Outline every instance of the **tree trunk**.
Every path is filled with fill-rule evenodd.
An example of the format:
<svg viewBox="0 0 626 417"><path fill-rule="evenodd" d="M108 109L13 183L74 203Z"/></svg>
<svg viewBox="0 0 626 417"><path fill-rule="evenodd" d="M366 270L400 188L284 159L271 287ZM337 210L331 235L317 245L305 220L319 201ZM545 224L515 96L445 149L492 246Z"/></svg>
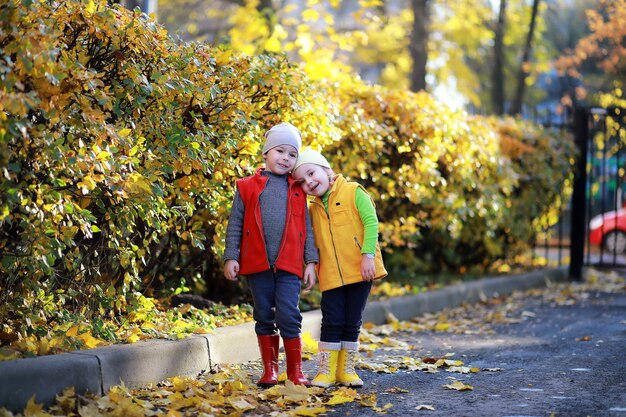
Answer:
<svg viewBox="0 0 626 417"><path fill-rule="evenodd" d="M525 81L528 75L527 68L532 48L532 42L536 25L536 21L540 0L534 0L533 3L530 23L525 46L523 51L523 55L521 60L517 78L517 86L514 100L510 109L509 114L514 115L521 113L523 100L525 89Z"/></svg>
<svg viewBox="0 0 626 417"><path fill-rule="evenodd" d="M504 109L505 98L504 89L504 66L505 62L504 51L504 35L506 23L506 0L501 0L500 5L498 19L494 32L495 32L494 43L494 62L493 73L492 98L493 112L497 115L504 115Z"/></svg>
<svg viewBox="0 0 626 417"><path fill-rule="evenodd" d="M410 90L416 92L422 90L426 90L426 69L428 57L427 47L429 28L429 0L411 0L414 17L413 27L410 39L410 53L413 63L410 79Z"/></svg>

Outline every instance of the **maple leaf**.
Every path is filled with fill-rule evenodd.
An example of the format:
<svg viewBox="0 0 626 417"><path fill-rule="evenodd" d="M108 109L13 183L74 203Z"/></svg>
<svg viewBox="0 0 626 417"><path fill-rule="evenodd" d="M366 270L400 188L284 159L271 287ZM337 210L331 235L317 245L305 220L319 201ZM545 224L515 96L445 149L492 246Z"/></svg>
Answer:
<svg viewBox="0 0 626 417"><path fill-rule="evenodd" d="M365 394L360 396L359 400L359 404L366 407L370 407L372 408L376 407L377 403L377 397L376 393L371 393L373 394L365 395Z"/></svg>
<svg viewBox="0 0 626 417"><path fill-rule="evenodd" d="M451 366L446 370L449 372L456 372L466 374L472 372L477 372L477 369L478 368L472 368L465 366ZM475 369L476 371L472 371L472 369Z"/></svg>
<svg viewBox="0 0 626 417"><path fill-rule="evenodd" d="M26 407L24 411L24 416L41 417L47 417L52 415L44 411L43 410L43 405L35 402L35 394L29 400Z"/></svg>
<svg viewBox="0 0 626 417"><path fill-rule="evenodd" d="M245 411L254 409L257 407L258 403L254 402L254 404L248 401L248 399L240 397L241 398L230 399L229 402L236 410L241 411Z"/></svg>
<svg viewBox="0 0 626 417"><path fill-rule="evenodd" d="M325 403L328 405L336 405L354 401L355 397L345 392L341 391L335 391L332 395L330 399Z"/></svg>
<svg viewBox="0 0 626 417"><path fill-rule="evenodd" d="M442 386L448 389L460 391L469 390L473 390L473 388L471 385L467 385L462 382L462 381L455 380L450 384L446 384Z"/></svg>
<svg viewBox="0 0 626 417"><path fill-rule="evenodd" d="M302 385L295 385L291 380L286 380L284 385L277 385L273 387L266 390L274 394L278 397L282 397L288 402L292 402L296 403L301 402L307 400L311 397L311 393L307 387Z"/></svg>

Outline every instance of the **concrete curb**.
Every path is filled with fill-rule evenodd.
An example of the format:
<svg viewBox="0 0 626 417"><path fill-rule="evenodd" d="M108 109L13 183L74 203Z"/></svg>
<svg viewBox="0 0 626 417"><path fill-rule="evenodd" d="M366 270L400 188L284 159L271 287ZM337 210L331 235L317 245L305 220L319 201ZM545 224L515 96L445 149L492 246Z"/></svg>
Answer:
<svg viewBox="0 0 626 417"><path fill-rule="evenodd" d="M193 376L211 369L217 364L242 363L260 358L254 330L254 322L240 325L216 329L214 333L189 337L177 341L163 340L148 340L129 345L116 345L55 355L0 362L0 406L15 412L21 412L33 394L38 403L50 405L65 388L73 386L77 393L92 392L102 396L113 386L123 381L127 387L137 387L145 384L154 383L173 376ZM406 296L368 303L364 312L364 322L385 323L390 312L399 320L405 320L425 313L432 312L501 295L508 295L514 291L543 286L552 281L561 281L567 278L567 267L562 267L517 275L486 278L412 296ZM321 315L319 310L303 313L302 331L310 333L315 340L319 338Z"/></svg>

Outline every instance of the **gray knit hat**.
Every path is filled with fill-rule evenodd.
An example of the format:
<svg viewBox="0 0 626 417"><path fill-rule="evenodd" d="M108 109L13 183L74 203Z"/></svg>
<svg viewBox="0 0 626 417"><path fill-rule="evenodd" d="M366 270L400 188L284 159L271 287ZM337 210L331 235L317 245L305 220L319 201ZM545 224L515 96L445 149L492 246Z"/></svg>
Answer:
<svg viewBox="0 0 626 417"><path fill-rule="evenodd" d="M273 148L282 145L290 145L294 147L299 154L302 143L301 132L294 126L288 122L284 122L274 126L265 133L266 140L262 150L263 155L264 154Z"/></svg>

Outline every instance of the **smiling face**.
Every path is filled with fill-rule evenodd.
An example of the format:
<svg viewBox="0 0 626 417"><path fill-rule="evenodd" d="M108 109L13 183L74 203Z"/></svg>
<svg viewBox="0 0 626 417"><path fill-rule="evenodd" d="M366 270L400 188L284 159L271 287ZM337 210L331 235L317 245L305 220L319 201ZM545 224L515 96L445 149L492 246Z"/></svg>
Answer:
<svg viewBox="0 0 626 417"><path fill-rule="evenodd" d="M306 194L321 197L329 190L332 184L328 170L320 165L307 163L299 166L292 174L295 179L300 182L303 189Z"/></svg>
<svg viewBox="0 0 626 417"><path fill-rule="evenodd" d="M263 155L267 169L271 172L278 175L284 175L290 172L295 165L298 155L297 149L290 145L280 145L271 149L264 154Z"/></svg>

